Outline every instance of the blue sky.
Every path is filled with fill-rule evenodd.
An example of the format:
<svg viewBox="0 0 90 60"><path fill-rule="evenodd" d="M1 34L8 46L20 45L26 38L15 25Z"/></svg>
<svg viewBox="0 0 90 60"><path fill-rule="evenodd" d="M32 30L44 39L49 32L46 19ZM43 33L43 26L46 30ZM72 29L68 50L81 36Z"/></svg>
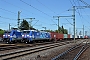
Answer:
<svg viewBox="0 0 90 60"><path fill-rule="evenodd" d="M58 28L57 25L54 25L58 23L57 19L56 21L57 18L53 18L53 16L72 16L73 12L72 10L72 6L87 6L78 0L0 0L0 17L1 15L0 20L0 27L1 29L5 29L5 30L9 29L8 26L10 22L12 28L13 27L17 27L17 21L18 15L18 11L21 11L20 15L20 19L29 18L35 18L32 22L33 27L37 29L42 30L43 28L41 27L46 27L46 29L55 30ZM87 30L89 34L90 32L89 33L90 28L90 24L89 26L90 22L89 20L90 18L90 13L89 15L90 9L90 8L83 8L83 9L79 7L79 9L76 8L75 17L75 19L77 31L78 33L80 33L78 32L83 30L81 29L83 26L84 24L85 28L84 28L86 32ZM67 29L71 32L68 32L73 34L73 26L70 24L74 24L73 23L72 17L60 17L60 26L62 26L63 25L65 29ZM84 1L88 4L90 4L90 1L88 0L82 0ZM31 20L29 19L25 19L29 22ZM70 11L67 10L71 9L70 10ZM20 21L22 21L21 19Z"/></svg>

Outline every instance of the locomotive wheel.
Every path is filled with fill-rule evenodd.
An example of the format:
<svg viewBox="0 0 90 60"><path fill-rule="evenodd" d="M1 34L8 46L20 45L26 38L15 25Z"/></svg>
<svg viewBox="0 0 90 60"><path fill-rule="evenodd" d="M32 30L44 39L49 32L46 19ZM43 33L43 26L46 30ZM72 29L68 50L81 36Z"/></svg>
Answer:
<svg viewBox="0 0 90 60"><path fill-rule="evenodd" d="M27 44L29 42L26 41L25 43Z"/></svg>
<svg viewBox="0 0 90 60"><path fill-rule="evenodd" d="M8 44L10 42L5 42Z"/></svg>

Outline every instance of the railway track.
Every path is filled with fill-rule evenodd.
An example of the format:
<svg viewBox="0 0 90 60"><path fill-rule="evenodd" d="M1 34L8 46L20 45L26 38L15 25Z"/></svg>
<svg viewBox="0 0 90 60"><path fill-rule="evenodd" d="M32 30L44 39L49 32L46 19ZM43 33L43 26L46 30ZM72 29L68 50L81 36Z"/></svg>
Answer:
<svg viewBox="0 0 90 60"><path fill-rule="evenodd" d="M44 45L48 44L52 44L54 42L43 42L45 43L40 43L28 44L11 44L3 45L5 44L1 45L0 46L0 51L3 51L15 49L24 48L36 46ZM67 44L71 42L68 41L64 42L58 42L56 43Z"/></svg>
<svg viewBox="0 0 90 60"><path fill-rule="evenodd" d="M16 51L4 54L0 54L0 58L3 60L13 59L18 57L30 54L34 53L45 50L49 49L63 45L59 43L53 43L55 44L50 44L42 46L35 47L27 49L21 50Z"/></svg>
<svg viewBox="0 0 90 60"><path fill-rule="evenodd" d="M18 44L20 43L11 45L7 44L9 45L3 45L5 44L1 45L0 46L0 51L4 51L9 50L22 48L30 47L42 45L47 44L51 44L53 42L49 42L45 43L41 43L29 44Z"/></svg>
<svg viewBox="0 0 90 60"><path fill-rule="evenodd" d="M84 51L88 48L89 48L90 44L86 43L89 42L87 40L85 44L84 42L83 44L83 42L75 46L74 46L71 48L60 54L51 60L66 60L64 59L71 60L77 60Z"/></svg>
<svg viewBox="0 0 90 60"><path fill-rule="evenodd" d="M12 46L15 46L15 44L3 44L5 43L2 44L1 42L0 47Z"/></svg>
<svg viewBox="0 0 90 60"><path fill-rule="evenodd" d="M10 46L4 47L0 47L0 51L10 50L15 49L23 48L27 47L31 47L28 45L24 46Z"/></svg>
<svg viewBox="0 0 90 60"><path fill-rule="evenodd" d="M18 50L20 49L14 48L17 49L16 51L13 52L12 50L11 52L5 53L4 54L0 54L0 57L2 60L13 59L21 56L28 55L28 54L36 53L36 52L43 51L43 50L47 50L47 49L54 48L54 47L62 46L62 45L65 45L71 42L70 41L66 41L66 42L50 43L49 41L48 43L43 43L42 45L41 43L36 43L36 44L34 44L34 47L32 47L30 44L26 44L29 45L29 49ZM48 44L48 45L45 45L45 44ZM39 47L39 45L42 47ZM55 44L57 44L55 45ZM12 48L12 49L14 49ZM45 46L44 45L45 45ZM36 47L35 46L36 46ZM51 46L51 47L50 47ZM32 48L31 47L32 47ZM34 48L35 47L35 48Z"/></svg>

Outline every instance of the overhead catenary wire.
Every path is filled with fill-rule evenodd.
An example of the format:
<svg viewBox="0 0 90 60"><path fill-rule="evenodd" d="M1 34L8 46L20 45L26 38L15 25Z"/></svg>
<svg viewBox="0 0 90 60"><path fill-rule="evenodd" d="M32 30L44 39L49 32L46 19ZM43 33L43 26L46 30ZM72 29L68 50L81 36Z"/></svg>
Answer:
<svg viewBox="0 0 90 60"><path fill-rule="evenodd" d="M4 8L0 8L2 10L12 13L16 15L16 13L5 9Z"/></svg>
<svg viewBox="0 0 90 60"><path fill-rule="evenodd" d="M87 19L86 20L83 16L83 20L84 18L86 23L87 22L89 25L90 23ZM88 18L90 18L89 14L88 16L87 14L84 10L83 10Z"/></svg>
<svg viewBox="0 0 90 60"><path fill-rule="evenodd" d="M2 8L0 8L1 9L8 12L16 14L16 13L13 12ZM19 8L22 8L20 7L19 7L15 5L13 5ZM14 4L8 3L12 5ZM32 7L34 8L33 5ZM7 2L6 0L5 2ZM3 0L3 1L4 1L5 0Z"/></svg>
<svg viewBox="0 0 90 60"><path fill-rule="evenodd" d="M86 23L90 24L90 22L86 19L85 19L81 13L80 14L81 11L82 13L81 9L80 9L80 13L79 10L77 13L78 13L81 18L87 20L87 21L84 22L88 22ZM79 7L80 6L81 6L79 2L81 0L78 0ZM88 15L87 14L84 10L83 10L88 17L90 16ZM84 25L83 23L85 23L83 22L81 23ZM81 19L81 21L82 21L82 20Z"/></svg>
<svg viewBox="0 0 90 60"><path fill-rule="evenodd" d="M0 21L0 25L1 24L7 23L7 22Z"/></svg>
<svg viewBox="0 0 90 60"><path fill-rule="evenodd" d="M81 18L83 18L82 14L81 11L82 13L81 9L80 9L76 11L79 15ZM82 23L83 26L84 24L85 23L81 20L83 19L81 19L80 19ZM81 6L78 0L77 1L78 5Z"/></svg>
<svg viewBox="0 0 90 60"><path fill-rule="evenodd" d="M26 9L13 4L4 0L1 0L11 5L24 10L30 12L30 14L39 15L34 13L33 13L27 10ZM27 15L26 13L25 15Z"/></svg>
<svg viewBox="0 0 90 60"><path fill-rule="evenodd" d="M4 0L1 0L9 4L18 8L20 8L26 11L27 11L29 10L27 10L23 8L13 4ZM33 13L29 11L31 13L32 14L37 15L39 14ZM44 16L40 16L42 17L46 19L48 19L44 17ZM50 15L46 14L46 15L50 17ZM32 6L35 10L36 8ZM54 22L52 23L56 23L52 20L50 20ZM25 15L27 15L26 13ZM42 11L42 13L43 13L43 12ZM51 17L52 17L52 16L51 15Z"/></svg>
<svg viewBox="0 0 90 60"><path fill-rule="evenodd" d="M46 15L50 17L51 17L51 16L38 9L30 4L29 4L22 0L20 0L20 1L33 8Z"/></svg>
<svg viewBox="0 0 90 60"><path fill-rule="evenodd" d="M22 0L19 0L22 2L27 5L31 7L44 14L49 17L53 17L44 12L35 7L30 4L29 4L26 2ZM52 19L51 21L56 24Z"/></svg>
<svg viewBox="0 0 90 60"><path fill-rule="evenodd" d="M81 13L80 13L81 11L79 12L79 10L81 10L81 9L78 10L78 9L76 11L79 15L81 18L84 18ZM75 4L76 7L76 4L75 1L73 0L73 3L71 2L71 0L69 0L72 6ZM83 23L85 22L82 21L82 19L80 19L82 23L82 25L84 25ZM78 2L79 6L78 7L80 6L79 2ZM74 3L74 4L73 3ZM89 22L88 22L89 23Z"/></svg>
<svg viewBox="0 0 90 60"><path fill-rule="evenodd" d="M85 5L90 6L89 4L82 0L78 0L80 1L85 4Z"/></svg>
<svg viewBox="0 0 90 60"><path fill-rule="evenodd" d="M16 21L18 19L14 19L6 17L0 16L0 18L12 20Z"/></svg>
<svg viewBox="0 0 90 60"><path fill-rule="evenodd" d="M79 5L79 7L82 7L77 11L76 11L82 19L81 18L81 21L83 25L83 37L84 35L84 22L82 20L85 19L85 22L87 22L90 24L88 20L83 17L83 16L80 12L83 12L81 10L83 6L81 6L78 0L77 0ZM90 6L90 5L86 5L89 6ZM86 8L88 7L83 7ZM84 9L83 11L85 12ZM79 11L79 10L80 10L81 11ZM87 20L88 21L86 21L86 20Z"/></svg>
<svg viewBox="0 0 90 60"><path fill-rule="evenodd" d="M29 10L27 10L23 8L18 6L6 1L7 0L2 0L3 2L8 3L8 4L17 8L23 9L23 10L27 11ZM24 16L29 15L25 13L23 14L26 14L22 16ZM29 11L30 13L33 14L33 13ZM5 10L7 9L2 8ZM12 13L14 13L13 11ZM17 14L16 12L15 14ZM8 9L8 11L9 11L9 10ZM10 10L10 12L11 12L11 11Z"/></svg>
<svg viewBox="0 0 90 60"><path fill-rule="evenodd" d="M23 9L22 7L17 6L13 4L4 0L3 1L13 6L15 6L15 7ZM14 14L14 12L7 10L6 9L2 8L3 10ZM3 19L9 19L12 20L11 18L7 18L7 17L2 17ZM34 14L34 15L38 15L38 14L34 14L33 12L32 14ZM28 10L25 9L24 10L28 11ZM48 19L44 17L45 19ZM42 22L43 24L44 22ZM50 25L49 23L48 25ZM47 23L44 23L47 24ZM29 11L31 13L30 11ZM26 14L25 14L26 15ZM43 17L43 16L42 16ZM14 19L13 19L14 20Z"/></svg>
<svg viewBox="0 0 90 60"><path fill-rule="evenodd" d="M57 15L59 15L59 14L58 12L58 14L54 11L48 7L44 4L42 3L38 0L35 0L38 2L49 10L51 11ZM66 10L60 13L60 14L63 13L64 13L69 10Z"/></svg>
<svg viewBox="0 0 90 60"><path fill-rule="evenodd" d="M69 24L72 25L74 25L69 21L67 20L69 19L66 19Z"/></svg>
<svg viewBox="0 0 90 60"><path fill-rule="evenodd" d="M69 0L72 6L74 6L71 0Z"/></svg>
<svg viewBox="0 0 90 60"><path fill-rule="evenodd" d="M57 13L48 7L44 4L42 3L38 0L35 0L38 2L49 10L58 15Z"/></svg>
<svg viewBox="0 0 90 60"><path fill-rule="evenodd" d="M15 5L4 0L3 1L16 7L21 8L21 7ZM10 10L10 12L11 12L11 11Z"/></svg>
<svg viewBox="0 0 90 60"><path fill-rule="evenodd" d="M47 5L46 8L48 9ZM53 10L52 12L54 13ZM49 17L48 14L47 16ZM23 1L24 1L25 0L23 0ZM7 2L8 2L8 1L7 0ZM19 7L19 6L18 5L18 7ZM22 8L23 8L23 7L22 6ZM41 11L42 11L42 10L41 9ZM7 10L7 12L8 12L8 11ZM45 14L45 11L44 12ZM47 13L46 12L46 14L47 14ZM42 18L42 17L41 16L41 18Z"/></svg>
<svg viewBox="0 0 90 60"><path fill-rule="evenodd" d="M73 2L75 5L76 6L75 0L73 0Z"/></svg>

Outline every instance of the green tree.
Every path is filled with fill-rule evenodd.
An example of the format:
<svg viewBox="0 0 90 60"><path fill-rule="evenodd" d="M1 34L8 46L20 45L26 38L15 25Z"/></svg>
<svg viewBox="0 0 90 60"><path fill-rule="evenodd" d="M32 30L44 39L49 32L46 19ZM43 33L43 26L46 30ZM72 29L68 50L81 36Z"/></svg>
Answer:
<svg viewBox="0 0 90 60"><path fill-rule="evenodd" d="M4 31L0 31L0 34L4 34Z"/></svg>
<svg viewBox="0 0 90 60"><path fill-rule="evenodd" d="M1 28L0 31L3 31Z"/></svg>
<svg viewBox="0 0 90 60"><path fill-rule="evenodd" d="M38 30L32 27L34 26L32 26L28 28L30 28L30 30Z"/></svg>
<svg viewBox="0 0 90 60"><path fill-rule="evenodd" d="M57 32L62 33L61 29L62 29L60 26L58 30L55 30L55 32L56 32L59 33Z"/></svg>
<svg viewBox="0 0 90 60"><path fill-rule="evenodd" d="M56 33L58 33L58 30L55 30Z"/></svg>
<svg viewBox="0 0 90 60"><path fill-rule="evenodd" d="M46 30L46 32L55 32L52 30Z"/></svg>
<svg viewBox="0 0 90 60"><path fill-rule="evenodd" d="M64 29L64 34L68 34L68 30L66 29Z"/></svg>
<svg viewBox="0 0 90 60"><path fill-rule="evenodd" d="M4 34L4 30L0 29L0 34Z"/></svg>
<svg viewBox="0 0 90 60"><path fill-rule="evenodd" d="M22 30L28 30L29 28L29 23L25 20L23 18L23 20L20 25L19 29Z"/></svg>
<svg viewBox="0 0 90 60"><path fill-rule="evenodd" d="M68 32L66 28L65 30L63 26L58 28L60 29L58 30L56 30L54 31L58 33L59 30L59 33L68 34Z"/></svg>
<svg viewBox="0 0 90 60"><path fill-rule="evenodd" d="M61 30L61 31L64 35L64 27L62 25Z"/></svg>

